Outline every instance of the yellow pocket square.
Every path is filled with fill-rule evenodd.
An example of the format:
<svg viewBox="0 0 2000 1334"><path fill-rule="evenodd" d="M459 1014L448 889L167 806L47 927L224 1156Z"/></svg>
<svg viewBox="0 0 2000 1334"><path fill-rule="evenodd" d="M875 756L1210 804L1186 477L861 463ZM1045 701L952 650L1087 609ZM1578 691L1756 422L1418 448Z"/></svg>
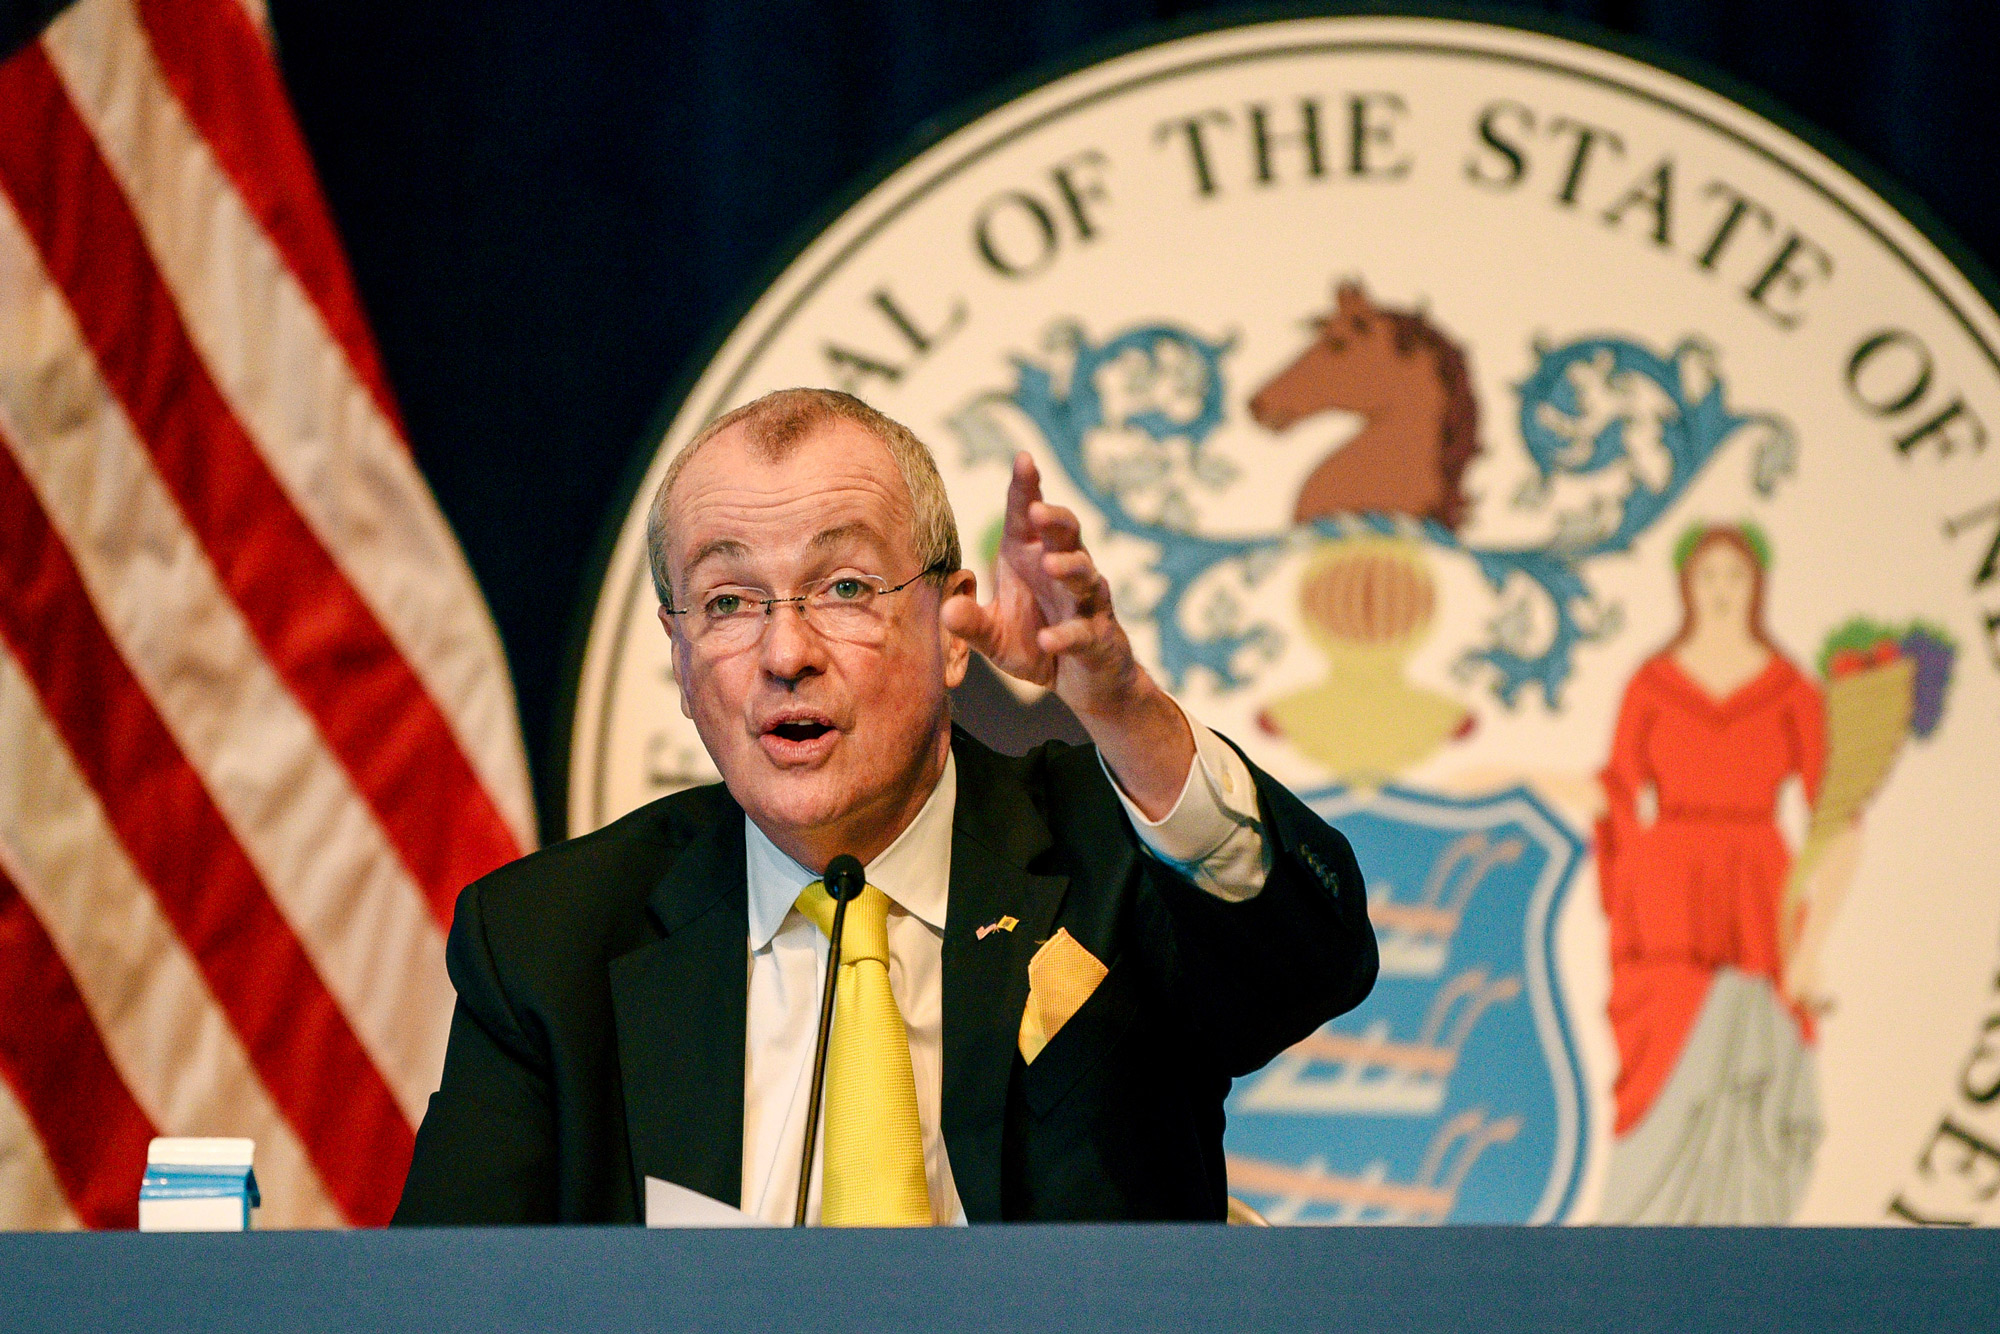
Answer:
<svg viewBox="0 0 2000 1334"><path fill-rule="evenodd" d="M1019 1048L1025 1062L1032 1063L1105 978L1109 969L1062 928L1035 953L1028 966L1030 991L1019 1030Z"/></svg>

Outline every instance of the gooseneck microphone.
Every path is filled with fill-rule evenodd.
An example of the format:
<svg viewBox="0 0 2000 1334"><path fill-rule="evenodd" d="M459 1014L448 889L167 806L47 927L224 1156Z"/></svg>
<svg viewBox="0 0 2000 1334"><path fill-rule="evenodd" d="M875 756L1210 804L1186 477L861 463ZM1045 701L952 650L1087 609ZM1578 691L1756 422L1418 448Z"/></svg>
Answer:
<svg viewBox="0 0 2000 1334"><path fill-rule="evenodd" d="M826 973L811 1079L794 1226L805 1226L809 1191L814 1160L823 1089L825 1062L833 1014L845 916L848 903L861 895L865 887L865 870L857 858L843 853L829 860L821 880L834 905Z"/></svg>

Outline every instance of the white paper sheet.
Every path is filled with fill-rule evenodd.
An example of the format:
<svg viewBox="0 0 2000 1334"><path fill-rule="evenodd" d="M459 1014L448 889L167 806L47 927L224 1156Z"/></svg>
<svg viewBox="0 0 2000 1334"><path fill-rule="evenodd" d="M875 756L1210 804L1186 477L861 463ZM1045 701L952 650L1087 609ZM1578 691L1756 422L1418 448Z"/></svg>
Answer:
<svg viewBox="0 0 2000 1334"><path fill-rule="evenodd" d="M767 1227L771 1224L717 1200L674 1183L649 1176L645 1178L645 1215L647 1228L722 1227Z"/></svg>

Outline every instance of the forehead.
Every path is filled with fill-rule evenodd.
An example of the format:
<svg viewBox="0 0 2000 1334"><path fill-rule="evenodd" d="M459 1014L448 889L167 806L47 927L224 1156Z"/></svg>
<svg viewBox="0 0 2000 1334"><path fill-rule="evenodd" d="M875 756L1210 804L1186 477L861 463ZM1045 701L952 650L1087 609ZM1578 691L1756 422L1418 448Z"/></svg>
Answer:
<svg viewBox="0 0 2000 1334"><path fill-rule="evenodd" d="M756 445L743 425L734 426L707 442L678 476L669 503L675 568L683 572L718 555L760 566L798 560L832 548L890 559L907 554L913 548L911 499L891 453L878 438L853 422L837 419L811 428L775 458Z"/></svg>
<svg viewBox="0 0 2000 1334"><path fill-rule="evenodd" d="M1695 567L1719 571L1726 570L1735 571L1751 569L1754 563L1738 546L1725 539L1709 539L1695 553L1691 561Z"/></svg>

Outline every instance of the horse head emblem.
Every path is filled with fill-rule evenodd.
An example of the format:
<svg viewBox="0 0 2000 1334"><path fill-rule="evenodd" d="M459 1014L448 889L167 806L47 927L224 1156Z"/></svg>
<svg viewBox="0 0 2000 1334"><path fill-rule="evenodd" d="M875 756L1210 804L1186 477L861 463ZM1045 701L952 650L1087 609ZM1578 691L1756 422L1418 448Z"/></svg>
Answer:
<svg viewBox="0 0 2000 1334"><path fill-rule="evenodd" d="M1302 525L1345 512L1397 514L1435 522L1456 533L1470 504L1462 488L1463 472L1479 451L1477 409L1463 349L1419 311L1376 306L1358 282L1336 285L1334 310L1313 321L1313 343L1251 396L1249 411L1258 424L1278 433L1328 410L1344 410L1363 418L1359 431L1329 454L1302 485L1293 519Z"/></svg>

